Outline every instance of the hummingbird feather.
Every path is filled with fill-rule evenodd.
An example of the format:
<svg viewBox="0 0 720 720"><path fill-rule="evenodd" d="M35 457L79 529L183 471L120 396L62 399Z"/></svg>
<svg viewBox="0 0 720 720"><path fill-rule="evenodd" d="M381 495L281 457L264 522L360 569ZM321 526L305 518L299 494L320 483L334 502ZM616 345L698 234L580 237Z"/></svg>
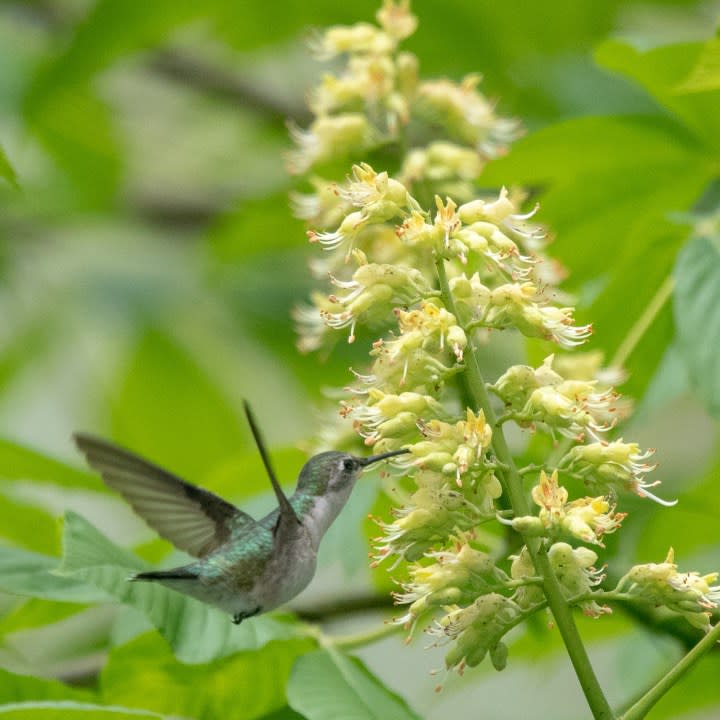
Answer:
<svg viewBox="0 0 720 720"><path fill-rule="evenodd" d="M280 512L276 523L273 529L273 534L277 536L278 532L282 529L285 532L291 531L292 527L301 524L301 521L281 487L270 461L266 446L248 402L244 400L243 404L246 416L254 438L257 447L260 454L278 502ZM286 530L281 526L288 525L292 526Z"/></svg>
<svg viewBox="0 0 720 720"><path fill-rule="evenodd" d="M99 472L107 485L122 494L134 509L152 528L178 548L198 557L204 557L229 539L232 531L245 527L249 530L258 524L251 516L214 494L191 484L131 452L102 439L81 432L73 436L78 447L85 456L89 465Z"/></svg>

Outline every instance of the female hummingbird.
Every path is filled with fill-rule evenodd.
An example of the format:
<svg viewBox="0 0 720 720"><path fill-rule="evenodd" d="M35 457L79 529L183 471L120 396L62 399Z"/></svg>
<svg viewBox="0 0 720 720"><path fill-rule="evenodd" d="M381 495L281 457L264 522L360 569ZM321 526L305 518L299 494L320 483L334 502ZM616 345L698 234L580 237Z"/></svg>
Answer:
<svg viewBox="0 0 720 720"><path fill-rule="evenodd" d="M289 499L284 493L273 471L266 448L249 407L245 402L246 415L278 502L278 507L259 521L212 493L187 482L154 464L105 440L82 433L74 434L74 440L90 466L100 474L107 485L121 494L148 525L178 548L198 558L192 563L171 569L136 573L128 579L135 581L153 581L231 613L234 623L278 607L299 594L311 581L315 572L318 548L325 533L343 508L360 473L370 464L408 451L398 450L364 458L341 452L324 452L310 458L301 470L295 492Z"/></svg>

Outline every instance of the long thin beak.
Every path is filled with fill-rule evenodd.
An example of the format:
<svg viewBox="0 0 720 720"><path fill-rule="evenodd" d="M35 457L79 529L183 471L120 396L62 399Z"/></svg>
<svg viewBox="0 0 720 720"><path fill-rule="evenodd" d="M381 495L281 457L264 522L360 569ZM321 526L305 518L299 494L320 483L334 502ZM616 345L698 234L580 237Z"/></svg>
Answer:
<svg viewBox="0 0 720 720"><path fill-rule="evenodd" d="M358 458L359 464L364 467L379 461L392 457L399 455L408 453L410 451L406 449L401 449L379 454L364 458Z"/></svg>

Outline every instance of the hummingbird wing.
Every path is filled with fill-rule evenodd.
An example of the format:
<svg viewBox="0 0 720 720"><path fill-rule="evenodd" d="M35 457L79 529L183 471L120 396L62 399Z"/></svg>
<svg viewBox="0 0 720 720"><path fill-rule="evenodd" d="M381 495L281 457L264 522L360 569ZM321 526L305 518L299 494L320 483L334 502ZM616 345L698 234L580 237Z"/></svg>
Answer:
<svg viewBox="0 0 720 720"><path fill-rule="evenodd" d="M279 512L277 521L273 529L273 535L277 536L279 531L283 530L287 526L287 531L291 533L300 525L301 521L284 492L277 478L271 463L264 440L248 403L244 401L244 410L257 447L264 464L279 505Z"/></svg>
<svg viewBox="0 0 720 720"><path fill-rule="evenodd" d="M216 495L187 482L171 473L131 452L102 439L82 433L73 435L76 445L85 456L89 465L98 472L109 487L119 492L145 521L164 538L177 547L197 557L203 557L229 539L232 531L244 526L249 529L258 524L252 517Z"/></svg>

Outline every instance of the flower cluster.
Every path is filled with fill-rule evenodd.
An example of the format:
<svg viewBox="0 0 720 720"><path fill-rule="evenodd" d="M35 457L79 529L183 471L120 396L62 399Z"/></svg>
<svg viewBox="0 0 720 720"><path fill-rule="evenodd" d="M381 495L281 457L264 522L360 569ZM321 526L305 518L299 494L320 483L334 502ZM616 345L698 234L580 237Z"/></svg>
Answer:
<svg viewBox="0 0 720 720"><path fill-rule="evenodd" d="M490 387L504 403L510 417L522 427L529 427L538 421L572 439L584 440L586 434L597 441L600 435L614 426L617 394L612 388L598 390L596 381L576 380L566 380L552 368L553 356L549 356L541 366L535 369L522 365L512 366Z"/></svg>
<svg viewBox="0 0 720 720"><path fill-rule="evenodd" d="M549 536L570 535L584 542L603 546L602 536L617 531L626 513L616 513L605 497L585 497L568 502L569 492L558 484L558 474L555 470L550 477L541 470L539 482L532 490L532 498L540 509L538 515L522 516L514 518L510 523L513 528L525 535Z"/></svg>
<svg viewBox="0 0 720 720"><path fill-rule="evenodd" d="M341 403L340 416L373 451L407 450L391 460L400 507L378 521L382 534L375 542L372 564L406 568L395 601L409 607L397 621L412 628L425 619L430 633L451 646L445 659L448 670L477 665L488 654L498 670L507 660L506 632L551 603L550 580L569 604L596 618L610 611L598 586L604 578L594 547L603 549L605 536L617 531L627 514L615 511L624 491L658 500L650 491L651 451L608 435L630 410L611 385L624 379L618 369L603 369L600 353L552 354L538 367L514 364L488 385L480 374L479 350L493 332L512 332L568 351L585 342L593 328L575 323L572 301L556 287L564 274L545 254L545 232L533 222L537 207L523 211L524 193L503 188L489 197L475 197L475 181L488 158L502 151L518 132L517 123L497 117L492 105L478 91L475 75L459 83L420 80L417 60L397 47L417 26L406 1L386 0L378 14L379 27L367 24L330 29L317 44L322 56L349 55L345 73L326 77L310 101L317 118L306 132L296 132L298 147L290 161L297 172L328 170L328 159L394 148L386 157L389 168L378 171L365 162L354 165L348 178L333 182L316 175L305 178L313 192L295 196L296 211L310 223L309 240L323 250L314 272L330 281L329 293L314 293L311 305L296 311L303 349L317 349L339 328L351 343L362 325L374 332L369 369L356 371ZM707 610L720 601L714 575L678 574L671 557L664 565L637 565L620 583L629 593L682 614L697 626L707 626ZM562 437L553 456L519 472L504 437L504 422ZM508 556L480 525L498 520L518 533L522 541L518 552ZM532 510L520 481L532 471L538 479L529 493L536 507ZM589 487L591 495L571 498L572 482ZM422 133L409 133L412 123L424 123Z"/></svg>
<svg viewBox="0 0 720 720"><path fill-rule="evenodd" d="M493 104L477 90L481 77L472 74L459 83L444 79L425 81L418 77L418 60L414 55L399 48L400 43L415 31L418 22L409 9L409 0L386 0L376 15L378 26L362 23L347 27L331 27L314 43L316 55L322 60L343 56L348 60L338 75L326 74L310 96L309 106L316 117L307 130L291 129L297 147L288 157L289 170L294 173L303 173L323 165L334 159L358 155L400 139L411 123L442 128L446 138L408 153L401 175L405 181L419 183L431 178L451 183L455 181L470 186L481 170L485 160L500 154L520 132L517 120L498 117Z"/></svg>
<svg viewBox="0 0 720 720"><path fill-rule="evenodd" d="M674 562L674 552L671 547L664 563L651 563L634 566L618 583L617 589L626 591L652 604L681 614L694 626L704 630L708 630L711 612L720 602L720 585L711 585L718 580L718 572L703 575L696 572L679 573Z"/></svg>

